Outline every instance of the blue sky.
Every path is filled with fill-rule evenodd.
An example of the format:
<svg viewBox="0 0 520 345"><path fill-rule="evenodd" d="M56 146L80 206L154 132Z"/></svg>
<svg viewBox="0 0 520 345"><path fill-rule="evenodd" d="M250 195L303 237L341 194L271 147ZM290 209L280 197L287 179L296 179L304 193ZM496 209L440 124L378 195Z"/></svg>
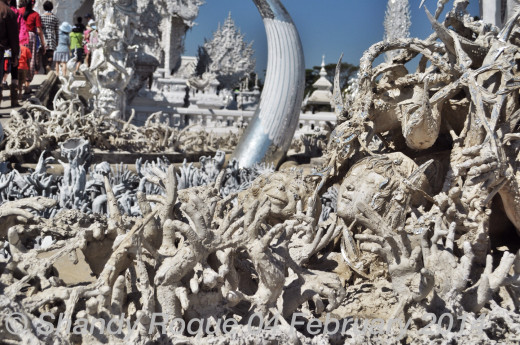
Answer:
<svg viewBox="0 0 520 345"><path fill-rule="evenodd" d="M326 55L326 63L336 62L343 51L344 61L358 65L364 51L374 43L382 40L384 33L383 23L387 0L281 0L292 17L299 31L304 50L306 67L310 67L321 64L321 56ZM213 33L217 28L219 22L223 23L230 11L236 24L244 34L247 42L254 41L253 48L255 50L256 70L262 78L267 64L267 46L265 30L259 13L252 0L206 0L205 4L200 7L199 15L196 20L196 25L186 34L185 49L185 55L196 56L198 46L203 44L204 38L211 39ZM411 18L412 24L410 29L412 37L426 38L432 31L423 8L419 9L420 0L410 0ZM479 15L478 0L470 0L469 11L472 15ZM426 0L425 4L432 13L435 11L437 0ZM446 5L447 9L451 8L453 0Z"/></svg>

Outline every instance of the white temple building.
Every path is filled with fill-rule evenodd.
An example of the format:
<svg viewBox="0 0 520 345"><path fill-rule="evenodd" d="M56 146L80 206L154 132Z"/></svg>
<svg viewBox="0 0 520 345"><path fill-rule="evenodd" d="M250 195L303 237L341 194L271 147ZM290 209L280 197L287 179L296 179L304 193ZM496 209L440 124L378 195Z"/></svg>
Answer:
<svg viewBox="0 0 520 345"><path fill-rule="evenodd" d="M332 99L332 91L333 84L326 78L327 74L325 68L325 56L322 56L322 60L320 74L319 72L320 78L312 85L316 90L306 99L304 101L303 107L310 108L314 112L314 107L326 106L330 107L330 103Z"/></svg>

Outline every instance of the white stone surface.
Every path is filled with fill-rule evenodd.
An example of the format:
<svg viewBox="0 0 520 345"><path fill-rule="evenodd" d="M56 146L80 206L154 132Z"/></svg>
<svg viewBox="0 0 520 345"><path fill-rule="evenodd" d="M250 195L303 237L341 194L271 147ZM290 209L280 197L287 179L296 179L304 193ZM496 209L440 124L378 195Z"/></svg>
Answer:
<svg viewBox="0 0 520 345"><path fill-rule="evenodd" d="M480 0L480 16L484 22L492 24L500 28L502 28L509 18L514 14L515 10L520 4L520 0Z"/></svg>
<svg viewBox="0 0 520 345"><path fill-rule="evenodd" d="M53 0L54 7L53 11L61 22L66 21L73 25L77 16L83 16L89 13L93 14L93 8L94 0ZM44 0L40 0L36 2L36 9L39 13L44 13L43 6ZM84 23L85 25L88 23Z"/></svg>

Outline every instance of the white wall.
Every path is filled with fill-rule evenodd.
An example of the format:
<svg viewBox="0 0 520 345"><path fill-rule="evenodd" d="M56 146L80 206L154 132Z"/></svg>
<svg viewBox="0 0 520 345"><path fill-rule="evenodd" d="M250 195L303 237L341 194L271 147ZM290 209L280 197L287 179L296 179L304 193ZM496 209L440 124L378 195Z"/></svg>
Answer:
<svg viewBox="0 0 520 345"><path fill-rule="evenodd" d="M55 6L53 11L61 22L66 21L73 25L75 21L75 16L83 16L89 13L93 14L92 11L92 6L95 0L51 0ZM41 13L43 13L43 3L47 0L37 0L35 9ZM85 26L87 24L83 18Z"/></svg>

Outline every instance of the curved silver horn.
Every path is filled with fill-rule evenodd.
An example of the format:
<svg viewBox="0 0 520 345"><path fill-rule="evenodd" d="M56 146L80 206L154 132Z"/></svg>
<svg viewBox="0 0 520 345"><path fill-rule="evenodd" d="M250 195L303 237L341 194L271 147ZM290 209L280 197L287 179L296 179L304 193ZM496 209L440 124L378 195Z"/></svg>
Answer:
<svg viewBox="0 0 520 345"><path fill-rule="evenodd" d="M263 19L267 35L268 49L268 60L266 78L259 106L233 153L233 157L238 159L240 167L250 167L256 163L267 162L278 165L288 151L298 123L301 105L303 97L305 78L304 59L303 51L298 32L289 14L279 0L253 0Z"/></svg>

